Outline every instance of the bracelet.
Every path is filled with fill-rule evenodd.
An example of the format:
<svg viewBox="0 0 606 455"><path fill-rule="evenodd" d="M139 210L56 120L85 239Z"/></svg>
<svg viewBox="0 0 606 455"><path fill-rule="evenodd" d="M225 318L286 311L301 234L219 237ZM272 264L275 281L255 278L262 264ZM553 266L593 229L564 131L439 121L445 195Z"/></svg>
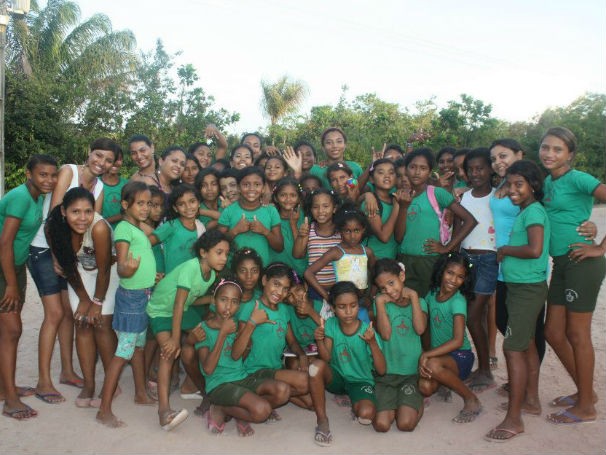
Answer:
<svg viewBox="0 0 606 455"><path fill-rule="evenodd" d="M248 321L249 322L253 324L253 326L255 326L256 328L257 324L251 317Z"/></svg>
<svg viewBox="0 0 606 455"><path fill-rule="evenodd" d="M92 297L92 301L95 305L102 306L103 304L104 299L101 299L96 297Z"/></svg>

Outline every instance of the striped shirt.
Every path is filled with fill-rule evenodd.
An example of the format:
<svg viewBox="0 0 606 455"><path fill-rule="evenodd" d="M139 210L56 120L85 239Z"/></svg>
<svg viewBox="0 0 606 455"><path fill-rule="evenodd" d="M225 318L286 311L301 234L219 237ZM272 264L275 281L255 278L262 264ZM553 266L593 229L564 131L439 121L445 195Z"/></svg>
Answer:
<svg viewBox="0 0 606 455"><path fill-rule="evenodd" d="M307 250L308 248L308 264L310 265L317 261L326 251L332 247L340 244L341 240L341 236L339 232L335 232L328 236L322 236L317 233L316 228L317 226L315 222L312 222L310 229ZM336 282L336 276L333 263L329 263L315 275L319 283L323 286L330 286Z"/></svg>

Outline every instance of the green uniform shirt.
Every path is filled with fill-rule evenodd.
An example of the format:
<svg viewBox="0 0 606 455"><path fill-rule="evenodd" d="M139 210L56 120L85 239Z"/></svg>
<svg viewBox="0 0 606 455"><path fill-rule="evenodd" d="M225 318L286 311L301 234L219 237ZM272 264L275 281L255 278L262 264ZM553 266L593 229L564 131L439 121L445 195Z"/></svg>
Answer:
<svg viewBox="0 0 606 455"><path fill-rule="evenodd" d="M382 242L379 238L374 235L370 235L364 242L364 244L370 247L374 253L377 259L384 258L388 258L395 259L399 246L395 239L393 232L387 242ZM393 210L393 204L385 202L377 198L382 207L381 224L384 225L389 218ZM367 214L366 207L366 201L364 201L361 206L361 211Z"/></svg>
<svg viewBox="0 0 606 455"><path fill-rule="evenodd" d="M164 253L163 248L163 246L160 242L152 247L152 249L156 265L156 271L159 273L165 273Z"/></svg>
<svg viewBox="0 0 606 455"><path fill-rule="evenodd" d="M255 302L259 301L259 307L266 310L269 320L275 321L275 324L265 323L257 325L254 330L251 337L252 343L252 347L250 352L244 363L245 369L249 375L261 369L267 368L274 369L278 369L282 368L282 355L286 345L286 337L290 316L286 304L280 303L275 311L263 304L260 298L241 306L239 320L245 322L249 319L255 306Z"/></svg>
<svg viewBox="0 0 606 455"><path fill-rule="evenodd" d="M243 213L248 221L253 221L255 216L268 230L280 225L280 218L275 206L260 206L253 210L249 210L243 209L237 200L224 209L219 219L219 225L232 229L240 221ZM265 267L273 260L270 256L270 248L267 238L263 235L250 231L236 235L234 239L236 246L236 250L245 247L249 247L255 250L261 258Z"/></svg>
<svg viewBox="0 0 606 455"><path fill-rule="evenodd" d="M281 229L284 241L284 249L280 252L275 252L272 248L271 253L271 262L284 262L292 268L302 277L308 265L307 253L303 258L294 258L292 253L295 239L291 228L289 219L280 219ZM297 229L304 222L304 214L301 212L299 219L297 223Z"/></svg>
<svg viewBox="0 0 606 455"><path fill-rule="evenodd" d="M200 262L198 258L193 258L176 267L173 271L169 273L156 285L151 298L147 306L147 312L150 317L173 317L173 311L177 289L183 289L189 292L184 305L184 312L188 309L191 304L199 297L203 296L215 280L215 271L211 270L209 280L204 280L200 267Z"/></svg>
<svg viewBox="0 0 606 455"><path fill-rule="evenodd" d="M375 383L373 373L374 365L370 347L361 337L368 327L367 323L360 321L358 330L353 334L349 336L342 332L337 316L325 320L325 336L333 339L333 345L331 355L330 366L342 376L346 380L350 382L363 382L373 384ZM381 342L380 337L376 336L377 342L381 348Z"/></svg>
<svg viewBox="0 0 606 455"><path fill-rule="evenodd" d="M550 223L546 212L543 206L538 202L534 202L520 212L515 219L508 246L522 246L528 244L528 234L527 229L532 226L539 225L544 227L543 249L540 257L535 259L525 259L509 256L505 256L501 264L505 282L518 283L539 283L547 280L547 274L549 255Z"/></svg>
<svg viewBox="0 0 606 455"><path fill-rule="evenodd" d="M309 345L315 343L314 332L318 326L311 317L299 317L296 312L296 308L291 305L287 305L290 316L290 324L295 337L300 346L304 348ZM313 307L316 312L320 314L323 304L321 300L312 300Z"/></svg>
<svg viewBox="0 0 606 455"><path fill-rule="evenodd" d="M103 183L103 189L104 195L102 209L102 215L104 219L120 214L121 204L121 193L123 186L129 181L121 177L120 176L119 181L116 185L110 185L104 182ZM111 223L113 229L116 227L118 223Z"/></svg>
<svg viewBox="0 0 606 455"><path fill-rule="evenodd" d="M434 239L439 241L440 237L439 227L440 223L438 216L432 207L427 196L427 191L424 192L414 197L407 210L406 232L400 246L400 253L411 255L423 256L428 255L436 256L438 254L427 254L424 249L424 244L427 239ZM451 205L455 199L451 194L442 188L436 187L435 192L436 200L441 210L443 210Z"/></svg>
<svg viewBox="0 0 606 455"><path fill-rule="evenodd" d="M225 339L218 362L215 369L212 374L206 374L200 364L200 369L206 380L205 384L206 392L209 393L214 389L224 383L238 381L245 378L247 375L243 365L243 359L233 360L231 355L232 349L237 333L230 333ZM196 351L204 346L209 349L209 352L213 350L217 342L219 330L209 327L206 322L202 322L202 327L206 335L206 339L195 344Z"/></svg>
<svg viewBox="0 0 606 455"><path fill-rule="evenodd" d="M309 171L309 173L321 179L323 187L331 190L331 186L326 174L328 166L320 166L315 163ZM357 180L363 172L361 167L358 163L354 161L344 160L344 161L352 171L353 175Z"/></svg>
<svg viewBox="0 0 606 455"><path fill-rule="evenodd" d="M447 342L453 338L454 328L454 316L460 314L467 318L467 302L463 295L458 291L449 299L444 302L437 302L436 295L433 291L430 291L425 298L429 311L429 319L431 339L431 349L435 348ZM462 345L459 349L468 351L471 347L465 331Z"/></svg>
<svg viewBox="0 0 606 455"><path fill-rule="evenodd" d="M164 265L165 273L169 273L178 265L196 256L195 255L192 248L198 237L198 232L196 228L192 230L185 227L179 219L173 219L162 224L153 231L153 233L163 245L164 261Z"/></svg>
<svg viewBox="0 0 606 455"><path fill-rule="evenodd" d="M120 278L120 284L123 288L132 290L149 288L154 287L156 270L156 265L151 244L148 238L141 229L127 221L122 221L117 224L114 235L114 243L125 242L129 244L129 253L134 258L140 258L139 267L131 277L127 278Z"/></svg>
<svg viewBox="0 0 606 455"><path fill-rule="evenodd" d="M198 218L202 223L206 226L209 222L214 220L215 219L208 216L199 215ZM204 202L200 202L200 209L205 210L213 210L215 209L211 209L204 204ZM218 201L218 208L217 212L222 213L223 209L220 206L220 201Z"/></svg>
<svg viewBox="0 0 606 455"><path fill-rule="evenodd" d="M14 258L14 262L17 266L22 265L27 261L29 253L29 247L43 221L43 209L44 195L40 195L37 199L33 198L26 185L22 184L7 193L0 201L0 232L2 231L6 218L11 217L21 220L17 233L13 242Z"/></svg>
<svg viewBox="0 0 606 455"><path fill-rule="evenodd" d="M546 178L544 184L544 191L545 195L543 202L551 224L550 255L554 257L565 255L569 250L569 245L579 242L589 244L593 243L579 234L576 229L581 223L589 219L593 206L593 194L600 183L596 178L586 173L572 169L553 181L551 175Z"/></svg>
<svg viewBox="0 0 606 455"><path fill-rule="evenodd" d="M408 375L417 374L418 368L418 360L422 352L421 339L414 329L413 322L412 303L404 307L392 302L385 303L386 312L391 326L391 336L389 340L385 340L381 338L387 367L386 374L391 374ZM427 305L424 299L419 299L420 306L423 312L428 313ZM373 308L376 315L376 305L373 304Z"/></svg>

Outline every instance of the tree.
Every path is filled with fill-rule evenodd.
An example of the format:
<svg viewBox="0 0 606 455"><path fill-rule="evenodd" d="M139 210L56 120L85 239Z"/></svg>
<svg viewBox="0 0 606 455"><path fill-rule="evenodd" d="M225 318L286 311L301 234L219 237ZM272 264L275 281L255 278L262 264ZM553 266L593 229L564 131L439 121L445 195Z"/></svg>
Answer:
<svg viewBox="0 0 606 455"><path fill-rule="evenodd" d="M273 127L277 125L279 121L289 114L296 112L302 104L308 91L302 81L292 80L287 76L283 76L273 83L263 80L261 81L262 95L261 105L264 113L270 120L270 134Z"/></svg>

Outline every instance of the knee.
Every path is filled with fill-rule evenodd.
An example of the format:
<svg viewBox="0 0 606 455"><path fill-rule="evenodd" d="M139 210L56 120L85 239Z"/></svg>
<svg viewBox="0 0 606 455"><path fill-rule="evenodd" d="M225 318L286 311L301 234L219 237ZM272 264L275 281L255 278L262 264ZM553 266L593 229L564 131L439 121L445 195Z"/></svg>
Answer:
<svg viewBox="0 0 606 455"><path fill-rule="evenodd" d="M373 420L375 418L376 410L374 406L370 404L360 404L360 405L356 407L356 416L361 419Z"/></svg>
<svg viewBox="0 0 606 455"><path fill-rule="evenodd" d="M64 310L61 305L53 305L51 308L45 309L45 314L43 322L47 322L54 326L58 326L61 322L66 314Z"/></svg>
<svg viewBox="0 0 606 455"><path fill-rule="evenodd" d="M412 416L408 416L404 417L401 417L396 420L396 425L398 429L398 430L408 432L412 431L416 428L417 422L417 418Z"/></svg>
<svg viewBox="0 0 606 455"><path fill-rule="evenodd" d="M266 421L272 412L272 408L270 404L265 400L259 400L259 402L251 409L250 414L253 423L260 423Z"/></svg>
<svg viewBox="0 0 606 455"><path fill-rule="evenodd" d="M4 342L9 343L17 343L21 336L22 332L22 325L19 320L19 323L11 324L3 324L0 330L0 338L2 338Z"/></svg>
<svg viewBox="0 0 606 455"><path fill-rule="evenodd" d="M318 381L322 381L325 370L327 366L326 362L320 359L315 359L309 367L308 370L309 381L313 382Z"/></svg>
<svg viewBox="0 0 606 455"><path fill-rule="evenodd" d="M424 396L424 397L428 397L432 395L435 391L435 388L433 384L433 381L421 378L419 380L418 386L420 394Z"/></svg>
<svg viewBox="0 0 606 455"><path fill-rule="evenodd" d="M276 384L276 388L275 393L277 401L281 403L284 403L288 401L290 397L291 392L291 388L287 383L279 381L277 381Z"/></svg>
<svg viewBox="0 0 606 455"><path fill-rule="evenodd" d="M376 419L373 423L373 427L376 432L380 432L384 433L389 431L391 428L391 422L390 422L386 419Z"/></svg>
<svg viewBox="0 0 606 455"><path fill-rule="evenodd" d="M566 336L571 345L578 346L584 344L591 343L591 336L589 331L585 330L580 330L575 327L567 327L566 332Z"/></svg>

